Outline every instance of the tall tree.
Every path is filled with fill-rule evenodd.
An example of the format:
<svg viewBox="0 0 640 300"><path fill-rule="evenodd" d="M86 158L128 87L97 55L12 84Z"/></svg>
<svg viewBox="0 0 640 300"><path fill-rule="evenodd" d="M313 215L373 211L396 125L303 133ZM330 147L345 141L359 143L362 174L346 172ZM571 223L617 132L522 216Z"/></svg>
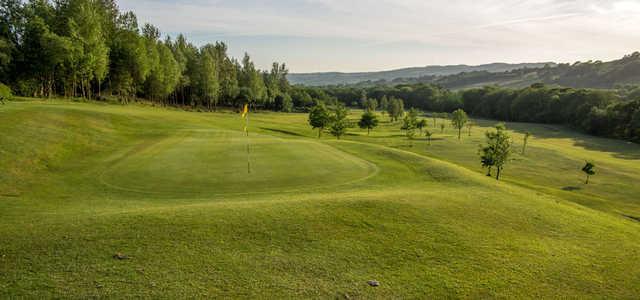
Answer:
<svg viewBox="0 0 640 300"><path fill-rule="evenodd" d="M241 92L240 92L245 101L253 105L262 104L265 98L266 90L262 75L260 73L255 67L253 62L251 60L249 55L246 52L242 62L242 66L240 74L240 80L239 80Z"/></svg>
<svg viewBox="0 0 640 300"><path fill-rule="evenodd" d="M200 51L199 59L200 58L200 75L198 79L198 83L202 99L210 110L217 107L220 92L219 71L217 63L215 47L210 44L203 47Z"/></svg>

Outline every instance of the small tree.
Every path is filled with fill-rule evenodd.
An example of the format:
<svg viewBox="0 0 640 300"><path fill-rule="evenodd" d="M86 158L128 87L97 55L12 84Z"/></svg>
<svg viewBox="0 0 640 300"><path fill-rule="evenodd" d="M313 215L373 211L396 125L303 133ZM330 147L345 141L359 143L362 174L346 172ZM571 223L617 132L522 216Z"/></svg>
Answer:
<svg viewBox="0 0 640 300"><path fill-rule="evenodd" d="M414 118L410 112L409 114L405 115L401 129L405 131L406 136L410 139L411 139L415 136L416 122L417 124L415 117Z"/></svg>
<svg viewBox="0 0 640 300"><path fill-rule="evenodd" d="M585 165L582 169L582 170L586 175L586 179L585 184L589 184L589 180L590 176L592 176L596 174L594 168L595 170L595 166L592 162L588 162L588 160Z"/></svg>
<svg viewBox="0 0 640 300"><path fill-rule="evenodd" d="M404 113L404 104L402 100L400 99L395 98L391 98L391 100L389 100L389 105L388 103L387 111L392 122L394 122L398 120Z"/></svg>
<svg viewBox="0 0 640 300"><path fill-rule="evenodd" d="M387 110L389 105L389 103L388 99L386 95L383 95L379 102L379 106L382 113L384 116L384 114Z"/></svg>
<svg viewBox="0 0 640 300"><path fill-rule="evenodd" d="M443 123L440 124L441 133L443 133L446 125Z"/></svg>
<svg viewBox="0 0 640 300"><path fill-rule="evenodd" d="M452 113L452 124L454 128L458 129L458 139L461 139L461 132L465 125L468 121L468 117L466 113L463 109L458 109Z"/></svg>
<svg viewBox="0 0 640 300"><path fill-rule="evenodd" d="M427 125L427 123L426 119L422 119L420 120L416 123L416 127L420 130L420 134L422 134L423 130Z"/></svg>
<svg viewBox="0 0 640 300"><path fill-rule="evenodd" d="M367 104L366 110L370 111L375 112L378 106L378 101L374 98L370 98L372 99L368 99Z"/></svg>
<svg viewBox="0 0 640 300"><path fill-rule="evenodd" d="M495 126L496 130L495 132L486 132L487 145L482 147L480 153L482 166L489 168L489 175L490 173L490 167L495 167L497 171L496 180L500 179L501 172L508 161L512 152L512 145L510 137L506 131L505 125L501 123Z"/></svg>
<svg viewBox="0 0 640 300"><path fill-rule="evenodd" d="M480 152L480 156L482 167L487 169L487 173L486 176L491 177L491 171L494 166L495 166L495 162L493 158L493 153L491 147L487 146L485 147L481 147Z"/></svg>
<svg viewBox="0 0 640 300"><path fill-rule="evenodd" d="M370 133L371 129L372 129L378 126L378 121L377 117L374 113L370 111L366 111L362 116L358 124L361 129L367 129L368 136Z"/></svg>
<svg viewBox="0 0 640 300"><path fill-rule="evenodd" d="M432 145L431 144L432 133L427 129L426 131L425 129L425 136L427 137L428 145Z"/></svg>
<svg viewBox="0 0 640 300"><path fill-rule="evenodd" d="M528 140L531 135L531 133L527 131L524 135L524 139L522 153L524 156L525 152L528 142Z"/></svg>
<svg viewBox="0 0 640 300"><path fill-rule="evenodd" d="M474 125L474 123L472 122L468 122L466 126L467 126L468 130L468 136L471 136L472 129Z"/></svg>
<svg viewBox="0 0 640 300"><path fill-rule="evenodd" d="M348 114L348 109L344 107L345 106L341 104L337 104L334 110L334 113L331 119L330 131L332 135L334 135L339 140L342 135L346 134L347 128L349 127L349 123L347 118Z"/></svg>
<svg viewBox="0 0 640 300"><path fill-rule="evenodd" d="M320 138L323 130L330 125L331 121L331 117L329 112L324 104L320 103L311 109L309 115L309 123L313 129L318 129L318 138Z"/></svg>

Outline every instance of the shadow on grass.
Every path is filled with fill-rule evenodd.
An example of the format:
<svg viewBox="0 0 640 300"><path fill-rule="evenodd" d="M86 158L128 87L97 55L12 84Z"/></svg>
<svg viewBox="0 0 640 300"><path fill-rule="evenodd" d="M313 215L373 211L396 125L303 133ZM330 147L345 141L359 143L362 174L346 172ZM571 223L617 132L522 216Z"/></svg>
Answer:
<svg viewBox="0 0 640 300"><path fill-rule="evenodd" d="M263 127L258 127L261 129L267 131L279 133L289 135L301 137L305 136L304 135L294 132L280 129L276 129Z"/></svg>
<svg viewBox="0 0 640 300"><path fill-rule="evenodd" d="M573 191L579 190L583 189L580 187L570 186L565 186L567 187L563 187L562 190L567 191Z"/></svg>
<svg viewBox="0 0 640 300"><path fill-rule="evenodd" d="M584 133L563 125L532 123L507 122L507 128L517 133L522 134L529 131L536 139L546 139L550 138L557 139L569 139L573 140L574 146L581 147L588 150L611 153L615 157L621 159L636 160L640 159L640 145L624 140L594 136ZM499 121L483 119L473 120L482 126L492 126Z"/></svg>
<svg viewBox="0 0 640 300"><path fill-rule="evenodd" d="M623 214L623 216L630 219L635 221L640 222L640 217L634 216Z"/></svg>

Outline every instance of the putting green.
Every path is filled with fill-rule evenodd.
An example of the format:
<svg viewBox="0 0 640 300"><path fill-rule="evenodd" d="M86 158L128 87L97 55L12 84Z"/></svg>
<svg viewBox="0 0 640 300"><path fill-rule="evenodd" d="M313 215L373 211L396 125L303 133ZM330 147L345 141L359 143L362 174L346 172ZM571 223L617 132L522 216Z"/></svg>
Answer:
<svg viewBox="0 0 640 300"><path fill-rule="evenodd" d="M180 130L166 137L145 141L115 156L101 176L101 182L112 188L140 193L180 195L188 194L209 195L236 193L249 193L293 191L346 184L367 178L376 172L376 166L368 162L324 144L308 141L282 139L267 135L253 135L249 138L251 173L247 171L247 139L242 132L222 130Z"/></svg>

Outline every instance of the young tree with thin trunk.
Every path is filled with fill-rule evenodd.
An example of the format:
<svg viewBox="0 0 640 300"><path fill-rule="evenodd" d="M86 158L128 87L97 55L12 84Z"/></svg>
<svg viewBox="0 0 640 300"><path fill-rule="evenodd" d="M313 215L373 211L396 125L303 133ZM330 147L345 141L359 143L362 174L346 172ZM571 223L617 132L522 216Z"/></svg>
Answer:
<svg viewBox="0 0 640 300"><path fill-rule="evenodd" d="M467 126L468 130L468 136L471 136L473 126L476 125L472 122L468 122L466 126Z"/></svg>
<svg viewBox="0 0 640 300"><path fill-rule="evenodd" d="M452 115L452 124L454 128L458 129L458 138L460 141L461 137L461 132L465 125L468 121L468 117L466 113L463 109L459 109L455 111L454 111Z"/></svg>
<svg viewBox="0 0 640 300"><path fill-rule="evenodd" d="M420 119L416 124L416 128L418 128L420 132L420 136L421 134L422 136L423 130L427 125L427 123L426 119Z"/></svg>
<svg viewBox="0 0 640 300"><path fill-rule="evenodd" d="M313 129L318 129L318 138L321 138L322 132L326 127L330 125L331 121L331 117L329 112L324 104L320 103L311 109L309 115L309 123Z"/></svg>
<svg viewBox="0 0 640 300"><path fill-rule="evenodd" d="M480 153L482 166L489 168L489 175L490 173L490 167L496 167L496 180L500 180L500 176L505 164L508 162L512 152L512 145L510 137L506 130L505 125L501 123L495 126L496 130L495 132L486 132L487 145L482 147L481 147Z"/></svg>
<svg viewBox="0 0 640 300"><path fill-rule="evenodd" d="M330 130L331 134L335 136L339 140L347 131L348 126L349 128L349 123L347 118L349 113L348 109L341 104L337 104L335 108L331 121Z"/></svg>
<svg viewBox="0 0 640 300"><path fill-rule="evenodd" d="M528 142L528 140L531 135L531 133L527 131L524 135L524 139L522 153L524 156Z"/></svg>
<svg viewBox="0 0 640 300"><path fill-rule="evenodd" d="M585 165L582 169L582 170L586 175L586 179L585 184L589 184L590 175L591 176L592 176L596 174L594 168L595 170L595 164L592 163L587 161Z"/></svg>
<svg viewBox="0 0 640 300"><path fill-rule="evenodd" d="M431 144L432 134L428 129L426 130L425 131L425 135L427 139L429 147Z"/></svg>
<svg viewBox="0 0 640 300"><path fill-rule="evenodd" d="M441 133L444 133L444 130L446 126L444 123L441 123L440 125Z"/></svg>
<svg viewBox="0 0 640 300"><path fill-rule="evenodd" d="M367 110L362 116L358 124L361 129L367 129L367 135L369 135L371 130L376 127L377 127L379 122L378 121L377 116L371 111ZM369 99L372 100L376 100L374 99Z"/></svg>

